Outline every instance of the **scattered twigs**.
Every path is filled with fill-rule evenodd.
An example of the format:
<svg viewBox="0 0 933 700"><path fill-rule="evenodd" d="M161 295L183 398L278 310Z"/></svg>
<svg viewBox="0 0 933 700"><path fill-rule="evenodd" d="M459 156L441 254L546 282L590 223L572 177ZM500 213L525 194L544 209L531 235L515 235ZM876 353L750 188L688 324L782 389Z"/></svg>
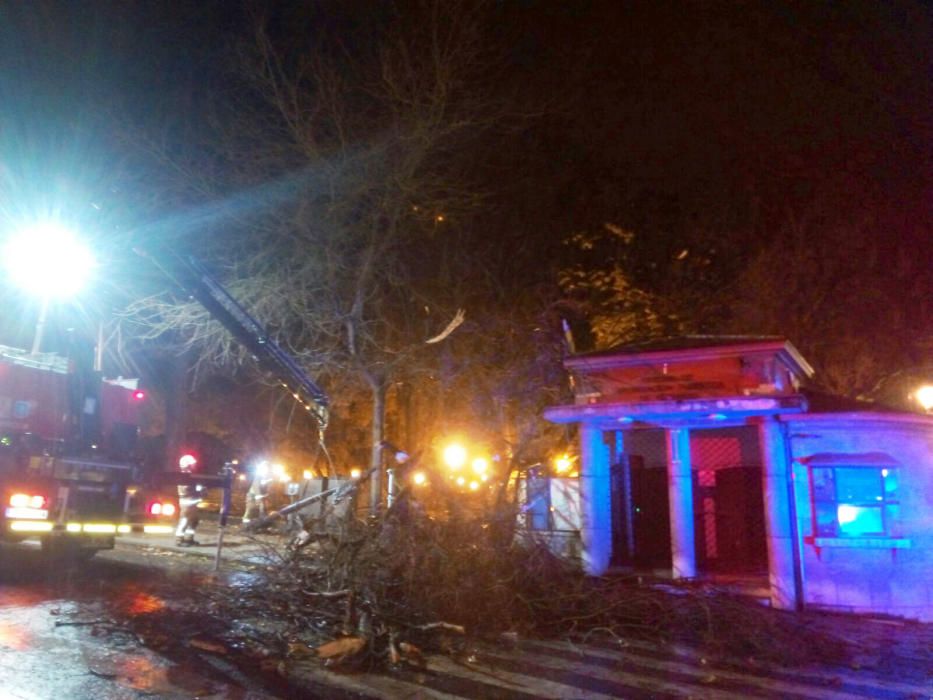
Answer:
<svg viewBox="0 0 933 700"><path fill-rule="evenodd" d="M222 619L276 620L275 632L267 634L263 643L271 647L300 643L321 651L316 656L332 665L419 663L427 653L458 654L471 637L492 640L557 637L585 644L636 639L689 642L711 653L789 663L804 659L842 661L846 648L836 639L807 630L797 618L690 583L675 585L632 577L593 578L584 576L550 551L543 540L513 537L511 529L494 526L515 517L508 509L470 515L456 510L444 517L430 516L410 493L405 493L384 515L366 520L326 515L302 523L306 532L313 532L313 546L293 549L289 558L271 559L254 584L240 590L237 596L216 601L217 613Z"/></svg>

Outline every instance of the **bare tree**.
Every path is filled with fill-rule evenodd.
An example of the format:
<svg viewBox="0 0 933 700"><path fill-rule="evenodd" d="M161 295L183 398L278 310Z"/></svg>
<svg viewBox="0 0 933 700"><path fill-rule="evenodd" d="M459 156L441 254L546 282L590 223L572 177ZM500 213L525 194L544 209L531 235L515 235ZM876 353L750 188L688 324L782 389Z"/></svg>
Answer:
<svg viewBox="0 0 933 700"><path fill-rule="evenodd" d="M411 376L447 343L459 304L455 268L464 263L462 224L480 201L463 164L472 142L504 114L476 88L489 64L482 4L438 1L389 7L349 38L314 28L312 10L294 9L289 17L255 17L253 39L240 46L236 68L237 86L210 115L215 132L210 147L213 192L236 192L219 210L227 230L219 231L216 218L206 217L186 243L210 259L229 289L314 373L322 376L334 393L368 392L371 399L371 467L380 466L387 389L398 375ZM237 365L247 360L242 350L197 307L169 295L160 294L132 303L127 314L150 340L170 334L196 354L198 366ZM373 479L371 506L380 502L380 480Z"/></svg>
<svg viewBox="0 0 933 700"><path fill-rule="evenodd" d="M898 236L898 219L868 215L857 206L844 211L816 202L808 207L788 213L776 239L757 253L727 293L727 302L732 311L731 329L742 332L775 333L790 338L817 367L816 385L835 394L867 397L890 372L923 365L931 342L929 331L933 310L930 278L923 271L930 253L930 242L919 227L914 230L901 226Z"/></svg>

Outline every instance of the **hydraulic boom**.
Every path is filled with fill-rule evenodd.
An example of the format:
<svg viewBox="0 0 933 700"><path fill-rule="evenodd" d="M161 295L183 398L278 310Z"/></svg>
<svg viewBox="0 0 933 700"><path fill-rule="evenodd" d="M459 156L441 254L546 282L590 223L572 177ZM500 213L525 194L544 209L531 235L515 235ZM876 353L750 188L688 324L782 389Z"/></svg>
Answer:
<svg viewBox="0 0 933 700"><path fill-rule="evenodd" d="M244 309L204 267L198 260L191 256L184 256L155 251L136 251L150 260L181 289L201 304L213 318L226 328L230 333L250 351L262 369L272 375L316 420L321 431L327 426L329 401L327 395L307 374L288 353L269 337L262 325Z"/></svg>

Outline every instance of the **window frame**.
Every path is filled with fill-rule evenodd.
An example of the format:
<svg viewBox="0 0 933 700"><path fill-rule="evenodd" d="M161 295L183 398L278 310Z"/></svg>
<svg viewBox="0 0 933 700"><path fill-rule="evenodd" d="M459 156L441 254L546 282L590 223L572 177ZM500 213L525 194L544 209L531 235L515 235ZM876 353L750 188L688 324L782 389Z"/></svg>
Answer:
<svg viewBox="0 0 933 700"><path fill-rule="evenodd" d="M810 491L812 537L822 540L871 540L898 539L897 528L899 516L891 513L899 510L901 503L899 495L899 469L888 464L862 464L843 461L830 464L824 463L807 465ZM839 470L870 471L876 473L879 487L876 495L871 498L852 499L840 498L840 487ZM839 519L839 507L844 505L878 511L882 529L878 532L847 532L842 529L843 524ZM821 494L816 482L817 470L824 470L831 473L832 497L826 497L825 493ZM831 506L833 514L832 521L833 525L832 532L827 532L820 516L827 506ZM893 488L889 489L885 481L890 478L893 482Z"/></svg>

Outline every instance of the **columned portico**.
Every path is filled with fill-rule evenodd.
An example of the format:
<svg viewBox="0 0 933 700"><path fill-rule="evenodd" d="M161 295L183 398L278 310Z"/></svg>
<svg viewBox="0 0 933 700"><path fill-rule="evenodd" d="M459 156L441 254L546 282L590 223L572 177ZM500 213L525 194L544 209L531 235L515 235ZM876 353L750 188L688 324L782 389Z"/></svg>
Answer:
<svg viewBox="0 0 933 700"><path fill-rule="evenodd" d="M673 340L570 357L564 363L574 376L574 404L550 407L544 415L553 422L580 426L581 530L584 569L595 576L606 571L610 562L652 569L667 566L667 547L670 543L670 573L677 580L718 572L761 572L767 555L773 604L781 608L794 607L798 569L795 554L785 437L776 418L807 411L807 399L798 392L799 381L813 371L791 344L779 338L739 339L701 339L697 346ZM628 477L613 479L610 451L605 439L610 433L618 444L619 467Z"/></svg>
<svg viewBox="0 0 933 700"><path fill-rule="evenodd" d="M605 441L603 430L597 425L584 423L580 429L581 449L581 462L580 491L581 495L583 560L585 570L589 575L602 575L608 569L612 550L612 539L611 535L612 521L609 464L609 448Z"/></svg>
<svg viewBox="0 0 933 700"><path fill-rule="evenodd" d="M695 547L693 489L689 433L687 428L666 428L665 434L667 457L668 491L670 510L670 520L672 563L672 578L694 578L697 574Z"/></svg>

